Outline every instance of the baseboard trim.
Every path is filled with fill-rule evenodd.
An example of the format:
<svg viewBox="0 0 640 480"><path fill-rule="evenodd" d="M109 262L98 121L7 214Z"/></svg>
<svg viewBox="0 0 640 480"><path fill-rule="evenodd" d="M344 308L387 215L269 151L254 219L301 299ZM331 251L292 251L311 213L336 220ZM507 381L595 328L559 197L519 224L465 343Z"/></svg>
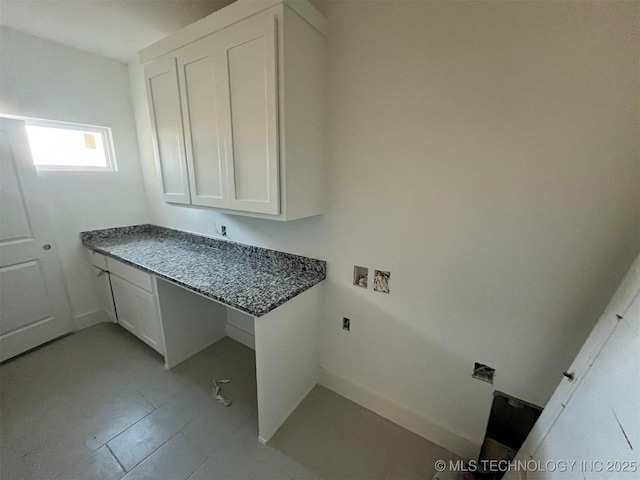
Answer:
<svg viewBox="0 0 640 480"><path fill-rule="evenodd" d="M74 317L75 332L100 323L106 322L106 323L114 321L110 317L108 313L101 309L100 309Z"/></svg>
<svg viewBox="0 0 640 480"><path fill-rule="evenodd" d="M319 384L345 397L387 419L421 436L466 459L477 458L481 446L471 440L452 432L428 419L420 414L372 391L366 387L327 370L319 367Z"/></svg>
<svg viewBox="0 0 640 480"><path fill-rule="evenodd" d="M317 384L318 383L313 382L295 403L294 405L282 419L277 425L273 431L268 435L264 437L262 436L258 436L258 439L261 443L266 445L268 442L279 429L302 402Z"/></svg>
<svg viewBox="0 0 640 480"><path fill-rule="evenodd" d="M227 323L225 328L227 336L240 343L250 348L255 351L255 336L248 332L234 325Z"/></svg>

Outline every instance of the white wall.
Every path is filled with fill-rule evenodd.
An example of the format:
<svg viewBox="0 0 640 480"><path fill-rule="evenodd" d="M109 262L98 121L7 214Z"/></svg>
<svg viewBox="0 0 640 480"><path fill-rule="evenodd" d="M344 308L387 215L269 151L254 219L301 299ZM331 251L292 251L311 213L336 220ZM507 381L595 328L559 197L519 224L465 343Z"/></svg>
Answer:
<svg viewBox="0 0 640 480"><path fill-rule="evenodd" d="M148 218L137 147L137 141L126 65L3 27L0 31L0 114L7 114L104 126L111 127L118 167L117 173L93 172L39 172L42 186L46 191L55 230L55 238L77 326L83 326L87 319L83 315L96 311L98 306L92 283L92 273L85 259L78 235L79 231L146 222Z"/></svg>
<svg viewBox="0 0 640 480"><path fill-rule="evenodd" d="M326 215L285 224L217 214L203 209L176 207L160 202L152 153L149 123L140 66L130 66L140 150L152 221L158 224L214 235L214 223L226 225L231 239L328 260L321 366L471 441L481 442L494 388L543 406L638 252L640 206L638 118L638 3L476 2L330 2L324 6L329 19L327 171L325 181L328 205ZM351 286L353 264L391 271L390 296ZM470 378L474 360L497 368L494 387ZM341 330L341 317L351 317L351 333Z"/></svg>

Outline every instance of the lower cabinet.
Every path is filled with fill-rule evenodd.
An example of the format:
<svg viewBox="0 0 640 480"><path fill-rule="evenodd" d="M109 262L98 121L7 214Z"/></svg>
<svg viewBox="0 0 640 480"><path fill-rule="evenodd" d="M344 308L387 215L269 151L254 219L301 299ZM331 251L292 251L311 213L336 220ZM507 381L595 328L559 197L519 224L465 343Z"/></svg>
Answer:
<svg viewBox="0 0 640 480"><path fill-rule="evenodd" d="M111 274L111 284L118 323L156 350L164 355L164 344L160 316L157 304L156 295L145 290L115 275Z"/></svg>
<svg viewBox="0 0 640 480"><path fill-rule="evenodd" d="M157 298L156 285L152 275L112 258L108 258L97 252L88 250L87 254L95 276L95 284L100 307L111 320L117 322L161 354L165 356L165 344Z"/></svg>

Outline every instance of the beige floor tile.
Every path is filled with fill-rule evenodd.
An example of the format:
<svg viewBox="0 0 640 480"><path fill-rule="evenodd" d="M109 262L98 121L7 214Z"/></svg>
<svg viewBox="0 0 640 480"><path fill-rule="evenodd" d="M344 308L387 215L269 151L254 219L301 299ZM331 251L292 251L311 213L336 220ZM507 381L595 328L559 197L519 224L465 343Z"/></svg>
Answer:
<svg viewBox="0 0 640 480"><path fill-rule="evenodd" d="M94 449L108 442L143 419L155 409L137 392L132 392L115 399L110 403L104 406L98 411L77 427L76 431L85 437L85 441L90 448Z"/></svg>
<svg viewBox="0 0 640 480"><path fill-rule="evenodd" d="M189 477L208 457L182 434L177 434L124 477L127 480L156 480L160 479L183 480Z"/></svg>
<svg viewBox="0 0 640 480"><path fill-rule="evenodd" d="M246 420L247 416L237 414L232 405L227 408L217 402L208 408L183 429L183 433L187 437L202 450L209 455L213 454L220 446L242 427Z"/></svg>
<svg viewBox="0 0 640 480"><path fill-rule="evenodd" d="M31 452L43 444L49 438L64 430L73 428L85 420L83 407L74 400L73 396L61 393L36 408L28 408L22 409L20 406L21 400L17 398L11 402L11 406L0 406L2 427L0 438L1 451L2 457L13 456L21 457ZM8 389L5 385L1 385L3 392Z"/></svg>
<svg viewBox="0 0 640 480"><path fill-rule="evenodd" d="M431 480L432 477L426 477L409 469L402 465L395 465L386 473L385 478L387 480Z"/></svg>
<svg viewBox="0 0 640 480"><path fill-rule="evenodd" d="M313 471L295 460L288 457L281 452L277 451L267 462L262 469L255 474L253 478L256 480L316 480L322 478L319 472Z"/></svg>
<svg viewBox="0 0 640 480"><path fill-rule="evenodd" d="M145 383L142 387L138 388L138 392L142 395L155 407L159 407L177 395L183 390L188 387L183 378L170 371L166 375L161 377L156 380Z"/></svg>
<svg viewBox="0 0 640 480"><path fill-rule="evenodd" d="M167 402L137 423L126 430L108 443L109 448L128 472L149 455L177 433L215 400L210 396L206 396L201 392L196 390L180 394Z"/></svg>
<svg viewBox="0 0 640 480"><path fill-rule="evenodd" d="M142 380L154 378L164 375L164 364L160 358L148 358L129 359L132 362L125 362L115 361L104 370L96 374L94 378L73 389L76 401L83 405L83 411L85 416L89 417L101 410L106 406L124 395L136 393Z"/></svg>
<svg viewBox="0 0 640 480"><path fill-rule="evenodd" d="M84 434L73 431L64 432L61 436L51 438L32 452L20 458L13 458L11 462L2 461L2 478L46 479L52 479L92 453L92 449L86 445Z"/></svg>
<svg viewBox="0 0 640 480"><path fill-rule="evenodd" d="M138 394L134 393L123 397L106 406L97 414L68 429L63 429L51 435L46 439L35 449L26 455L13 458L20 471L23 471L26 476L32 475L36 477L49 477L54 476L65 470L100 447L135 423L153 410L150 404Z"/></svg>
<svg viewBox="0 0 640 480"><path fill-rule="evenodd" d="M0 434L1 478L91 478L118 479L129 471L128 479L139 478L170 479L174 478L209 479L254 479L258 480L340 478L431 479L435 460L458 459L454 454L384 419L323 387L315 387L266 446L257 441L257 417L255 355L253 351L227 338L169 371L165 370L162 357L117 325L101 324L71 335L0 366ZM226 408L216 402L211 395L214 379L229 378L231 383L223 386L223 393L234 403Z"/></svg>
<svg viewBox="0 0 640 480"><path fill-rule="evenodd" d="M402 430L399 426L365 409L361 409L358 413L358 418L347 432L335 453L323 471L323 475L328 479L355 479L384 478L386 474L391 468L394 462L393 454Z"/></svg>
<svg viewBox="0 0 640 480"><path fill-rule="evenodd" d="M235 433L222 445L216 451L190 478L190 480L243 479L252 479L262 470L275 451L272 447L260 443L254 433L252 428L244 427Z"/></svg>
<svg viewBox="0 0 640 480"><path fill-rule="evenodd" d="M233 403L228 408L237 416L245 417L250 415L254 415L257 411L257 388L255 376L249 374L244 376L237 376L232 378L230 383L222 385L222 392L225 397Z"/></svg>
<svg viewBox="0 0 640 480"><path fill-rule="evenodd" d="M443 460L446 462L459 460L460 457L449 451L407 430L402 429L398 441L395 457L398 463L426 478L431 478L436 474L435 465L436 460Z"/></svg>
<svg viewBox="0 0 640 480"><path fill-rule="evenodd" d="M188 479L191 480L252 480L251 471L246 465L236 459L229 460L219 456L215 456L211 457L192 474Z"/></svg>
<svg viewBox="0 0 640 480"><path fill-rule="evenodd" d="M111 453L106 446L103 446L68 469L56 477L59 480L117 480L124 476L125 472Z"/></svg>
<svg viewBox="0 0 640 480"><path fill-rule="evenodd" d="M331 422L340 426L346 429L356 421L358 413L361 407L355 403L323 387L318 385L309 394L301 403L292 416L294 420L298 417L312 418L318 420Z"/></svg>
<svg viewBox="0 0 640 480"><path fill-rule="evenodd" d="M370 464L367 460L357 456L350 456L348 457L342 457L336 460L332 460L323 473L325 478L329 480L385 480L386 474L390 467L388 464L379 465L378 463Z"/></svg>
<svg viewBox="0 0 640 480"><path fill-rule="evenodd" d="M236 380L242 377L255 376L255 354L252 350L230 339L226 338L173 368L171 373L178 375L191 384L210 390L214 379L227 379Z"/></svg>
<svg viewBox="0 0 640 480"><path fill-rule="evenodd" d="M88 418L123 392L126 387L125 377L131 375L131 367L139 366L149 355L138 344L127 339L130 335L122 331L120 326L109 324L101 324L66 337L4 364L0 370L0 377L3 387L0 397L0 408L2 412L3 441L9 439L16 443L22 443L18 437L28 431L29 438L23 445L25 450L31 451L46 438L62 429L70 428ZM123 358L130 359L129 367L122 365Z"/></svg>
<svg viewBox="0 0 640 480"><path fill-rule="evenodd" d="M329 461L338 448L345 434L346 430L338 424L326 421L316 416L292 415L278 431L268 444L276 448L289 458L314 471L320 471Z"/></svg>

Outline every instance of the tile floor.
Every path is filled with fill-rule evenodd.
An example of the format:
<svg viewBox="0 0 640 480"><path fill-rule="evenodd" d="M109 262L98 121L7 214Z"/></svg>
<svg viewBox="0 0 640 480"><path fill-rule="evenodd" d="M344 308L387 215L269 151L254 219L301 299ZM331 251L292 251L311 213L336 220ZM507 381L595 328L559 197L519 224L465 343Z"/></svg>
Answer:
<svg viewBox="0 0 640 480"><path fill-rule="evenodd" d="M456 460L455 455L322 387L315 388L266 446L258 442L254 352L229 338L225 339L171 370L165 371L161 356L115 324L100 324L61 339L0 366L0 477L4 479L191 479L430 479L435 472L433 466L435 459ZM226 408L214 401L211 394L213 378L228 378L233 381L222 390L234 403Z"/></svg>

